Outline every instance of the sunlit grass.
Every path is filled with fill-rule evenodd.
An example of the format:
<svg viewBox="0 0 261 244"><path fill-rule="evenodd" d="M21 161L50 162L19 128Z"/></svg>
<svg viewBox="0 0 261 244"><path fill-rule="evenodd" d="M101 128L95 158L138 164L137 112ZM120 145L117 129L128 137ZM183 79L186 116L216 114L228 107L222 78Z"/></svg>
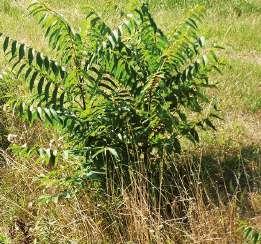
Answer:
<svg viewBox="0 0 261 244"><path fill-rule="evenodd" d="M201 144L196 147L189 144L187 148L188 153L187 158L194 150L198 154L210 154L205 157L211 168L223 163L228 163L236 165L238 162L251 165L260 165L261 125L261 34L260 30L261 22L261 0L151 0L152 11L162 28L170 33L174 26L182 20L189 7L199 3L206 5L207 10L202 32L212 42L220 43L224 48L219 54L221 60L224 64L221 75L217 73L212 75L212 80L217 82L217 89L211 92L217 99L223 120L216 123L218 131L213 134L203 133ZM121 239L127 236L147 241L148 235L156 235L160 230L162 224L167 228L172 229L172 220L167 222L151 223L144 199L135 202L132 198L134 194L126 193L119 208L118 199L114 199L108 204L100 205L90 200L89 196L81 196L72 203L63 203L52 208L38 207L36 200L41 193L36 176L42 172L42 167L34 163L34 159L23 161L19 158L19 162L8 161L10 168L0 169L0 244L2 233L7 234L17 216L25 219L30 224L36 222L34 232L42 238L55 243L61 240L73 241L78 238L79 243L84 243L86 236L96 238L95 241L109 240L110 234L119 235ZM232 199L227 206L212 207L211 203L204 208L201 201L196 202L192 199L186 199L185 194L183 201L188 200L190 205L188 209L188 225L192 228L191 232L180 229L179 220L175 224L171 232L165 234L172 238L171 234L185 235L189 243L204 241L208 238L212 238L213 243L219 243L220 238L225 238L228 231L231 236L238 236L237 228L238 215L235 202L239 199ZM0 0L0 32L4 32L47 53L48 49L40 30L34 19L27 17L26 9L31 0ZM135 0L130 1L126 0L119 1L113 0L45 0L49 5L63 14L78 28L78 20L84 17L87 11L91 7L97 10L106 19L113 19L116 23L121 15L136 7L139 1ZM121 220L125 220L128 225L125 233L120 233L118 224ZM260 195L257 194L254 204L254 212L260 213ZM3 67L0 59L0 72ZM194 195L200 198L200 192ZM32 132L27 127L27 133ZM17 130L23 131L24 127ZM26 214L29 209L30 215Z"/></svg>

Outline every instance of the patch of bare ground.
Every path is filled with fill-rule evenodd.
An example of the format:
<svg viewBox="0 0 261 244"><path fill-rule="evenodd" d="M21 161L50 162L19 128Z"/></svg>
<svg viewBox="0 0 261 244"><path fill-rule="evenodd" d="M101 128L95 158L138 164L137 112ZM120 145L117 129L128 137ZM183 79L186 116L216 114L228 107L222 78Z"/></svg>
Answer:
<svg viewBox="0 0 261 244"><path fill-rule="evenodd" d="M251 144L260 145L261 148L261 111L259 111L255 113L248 113L240 112L236 111L238 112L230 112L226 113L224 117L224 121L223 130L228 131L232 130L231 131L232 134L233 132L232 138L236 137L240 134L240 140L237 139L239 138L235 138L236 141L240 141L243 144ZM235 126L236 128L237 126L239 131L237 134Z"/></svg>
<svg viewBox="0 0 261 244"><path fill-rule="evenodd" d="M238 119L242 121L246 130L245 133L246 137L254 143L261 145L261 112L257 112L259 113L251 114L238 114Z"/></svg>
<svg viewBox="0 0 261 244"><path fill-rule="evenodd" d="M249 52L244 51L242 52L237 52L233 51L228 53L230 58L235 59L241 60L241 61L256 65L261 65L261 53L253 51Z"/></svg>

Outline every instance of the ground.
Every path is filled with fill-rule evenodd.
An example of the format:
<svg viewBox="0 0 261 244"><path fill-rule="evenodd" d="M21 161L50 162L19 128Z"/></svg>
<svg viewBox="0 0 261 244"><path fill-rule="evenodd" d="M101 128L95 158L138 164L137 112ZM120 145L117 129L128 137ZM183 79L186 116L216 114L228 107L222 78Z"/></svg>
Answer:
<svg viewBox="0 0 261 244"><path fill-rule="evenodd" d="M202 134L201 144L191 149L198 154L212 154L212 162L223 162L236 161L252 163L257 167L261 168L261 34L261 0L175 0L150 0L153 14L159 23L162 29L170 33L177 24L185 18L187 11L197 3L205 5L207 10L205 18L201 28L202 34L206 36L209 42L218 44L223 47L218 54L223 65L222 74L213 73L211 79L217 83L217 89L211 91L213 96L218 102L223 120L216 122L217 130L214 134L206 133ZM0 31L29 44L43 52L50 53L39 28L34 20L27 16L26 10L31 0L1 0L0 5ZM88 9L95 8L113 26L120 17L122 12L127 12L134 8L139 1L135 0L130 1L124 0L120 1L112 0L67 0L59 1L49 0L44 2L61 13L74 23L75 27L79 29L78 20L84 17ZM11 191L18 191L30 193L30 189L25 191L23 187L16 185L23 182L31 186L33 177L27 178L24 174L28 165L21 163L20 168L16 173L0 173L0 198L2 205L11 206L7 214L7 208L0 209L0 232L7 233L10 220L6 220L16 215L17 209L22 208L26 213L25 206L31 197L12 195ZM261 229L261 199L257 192L249 195L254 213L247 217L250 222ZM226 229L229 221L223 212L234 207L225 206L219 213L220 219L215 211L219 212L219 208L215 209L204 216L204 221L199 220L194 224L201 223L212 216L214 221L211 225L215 226L214 222L223 218ZM189 239L198 243L213 243L209 240L200 242L198 238L200 231L195 229L194 233L190 234ZM69 206L69 213L65 218L64 223L68 223L70 216L74 216L73 208L83 211L81 206ZM1 178L6 179L8 174L13 178L6 184ZM61 235L67 235L64 227L58 230ZM89 223L97 231L97 222ZM5 68L0 58L0 71ZM56 228L54 223L49 223L49 227ZM59 208L56 212L61 214L63 210ZM17 182L11 187L9 182ZM82 219L88 217L80 214ZM21 177L20 181L16 181L17 177ZM220 238L217 242L224 243ZM238 216L232 221L239 220ZM75 230L74 235L80 234ZM213 234L213 230L207 230ZM19 167L15 166L15 171Z"/></svg>

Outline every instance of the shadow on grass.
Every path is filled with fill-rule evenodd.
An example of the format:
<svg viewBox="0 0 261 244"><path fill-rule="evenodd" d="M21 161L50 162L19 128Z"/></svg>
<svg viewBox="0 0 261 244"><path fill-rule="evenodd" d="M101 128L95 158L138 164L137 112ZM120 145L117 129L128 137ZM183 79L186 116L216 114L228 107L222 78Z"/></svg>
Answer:
<svg viewBox="0 0 261 244"><path fill-rule="evenodd" d="M169 217L182 217L188 209L189 205L193 200L197 201L200 196L206 206L219 205L225 205L234 200L239 207L242 213L246 212L251 213L251 207L249 201L249 195L252 193L261 193L261 150L259 145L249 145L237 149L231 150L217 149L205 150L201 153L197 153L193 155L182 157L176 162L170 162L166 164L163 170L164 177L160 180L159 173L159 168L153 170L154 173L150 174L151 181L157 190L153 192L154 202L161 198L161 208L165 215Z"/></svg>
<svg viewBox="0 0 261 244"><path fill-rule="evenodd" d="M1 107L0 108L0 150L4 150L7 149L10 144L8 140L7 139L8 132L6 126L6 119L4 115L1 110ZM1 155L0 153L0 166L4 163L4 159ZM1 106L1 103L0 105Z"/></svg>

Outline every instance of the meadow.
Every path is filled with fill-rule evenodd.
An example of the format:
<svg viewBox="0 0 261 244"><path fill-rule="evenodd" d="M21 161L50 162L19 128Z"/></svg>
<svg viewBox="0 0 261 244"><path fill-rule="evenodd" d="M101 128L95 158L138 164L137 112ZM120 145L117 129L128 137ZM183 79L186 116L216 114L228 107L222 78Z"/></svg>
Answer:
<svg viewBox="0 0 261 244"><path fill-rule="evenodd" d="M93 187L88 187L71 198L62 200L55 199L50 202L39 201L47 194L51 194L63 188L58 179L75 168L74 164L69 161L61 163L54 172L50 172L37 158L20 151L7 140L8 134L13 134L20 145L48 145L54 137L54 144L59 144L60 138L57 131L50 127L44 128L39 123L31 127L5 109L5 101L17 95L17 85L14 80L7 84L1 84L0 101L0 243L178 243L245 243L259 243L257 239L261 237L261 30L261 0L151 0L149 2L152 13L160 28L170 35L175 27L186 18L189 9L198 4L206 6L206 15L199 29L209 43L217 43L224 48L216 52L222 64L221 72L212 72L210 79L217 83L217 88L210 90L209 94L218 104L221 120L215 120L216 131L205 131L200 134L200 142L196 144L184 142L182 154L163 160L170 162L167 176L161 175L159 185L164 187L160 204L151 202L145 183L147 179L141 175L133 176L131 187L123 189L121 193L101 194ZM37 49L52 56L52 52L49 48L37 23L33 18L28 16L27 8L31 1L27 0L0 0L0 31ZM45 0L49 7L66 16L76 28L80 28L79 22L90 8L94 9L112 26L116 25L123 14L132 11L140 2L135 0L65 0L61 1ZM6 68L3 55L0 55L0 72ZM175 191L168 185L175 184Z"/></svg>

